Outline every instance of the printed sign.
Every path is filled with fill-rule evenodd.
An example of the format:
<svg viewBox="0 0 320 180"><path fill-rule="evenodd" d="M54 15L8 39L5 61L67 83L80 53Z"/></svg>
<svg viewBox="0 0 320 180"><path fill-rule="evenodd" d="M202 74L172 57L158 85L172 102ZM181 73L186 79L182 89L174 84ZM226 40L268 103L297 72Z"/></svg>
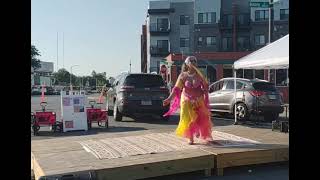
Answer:
<svg viewBox="0 0 320 180"><path fill-rule="evenodd" d="M70 105L71 100L72 99L68 97L64 97L63 100L63 106L70 106L71 104Z"/></svg>
<svg viewBox="0 0 320 180"><path fill-rule="evenodd" d="M65 127L68 128L74 128L73 121L65 121Z"/></svg>

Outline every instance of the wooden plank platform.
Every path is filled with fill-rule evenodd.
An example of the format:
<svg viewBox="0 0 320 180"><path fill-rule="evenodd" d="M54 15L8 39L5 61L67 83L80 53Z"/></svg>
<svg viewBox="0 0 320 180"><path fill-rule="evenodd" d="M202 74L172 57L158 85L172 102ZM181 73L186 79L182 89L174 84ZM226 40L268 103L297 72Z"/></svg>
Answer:
<svg viewBox="0 0 320 180"><path fill-rule="evenodd" d="M241 126L226 126L217 128L215 130L232 134L253 140L261 142L262 143L257 145L251 146L237 147L215 148L208 148L202 149L215 155L215 171L218 176L222 176L224 168L246 165L261 164L274 162L289 161L289 134L285 133L275 132L270 129L256 128Z"/></svg>
<svg viewBox="0 0 320 180"><path fill-rule="evenodd" d="M140 135L148 133L163 132L171 132L172 130L152 130L128 132L116 133L107 133L87 136L67 137L45 140L38 140L32 141L32 166L34 170L36 180L42 177L52 177L71 176L94 177L97 179L129 179L139 179L202 170L209 176L213 167L219 175L223 175L223 168L245 165L284 161L289 161L288 151L289 147L289 134L274 132L270 129L253 128L241 126L221 126L213 128L215 130L232 134L257 141L262 143L258 145L239 147L209 147L179 151L140 155L113 159L97 159L92 154L85 151L77 141L82 140L97 139Z"/></svg>
<svg viewBox="0 0 320 180"><path fill-rule="evenodd" d="M123 136L124 134L129 135L136 135L155 132L157 131L138 131L140 132L124 133L118 133L99 135L94 135L90 137L75 137L61 138L46 140L40 140L32 142L32 161L36 180L42 177L80 176L89 178L89 176L94 177L99 180L102 179L137 179L160 176L202 170L204 170L205 175L210 176L211 172L214 167L214 156L209 153L198 149L170 152L155 154L149 154L112 159L97 159L92 154L85 151L80 144L74 141L86 139L97 139L101 138Z"/></svg>

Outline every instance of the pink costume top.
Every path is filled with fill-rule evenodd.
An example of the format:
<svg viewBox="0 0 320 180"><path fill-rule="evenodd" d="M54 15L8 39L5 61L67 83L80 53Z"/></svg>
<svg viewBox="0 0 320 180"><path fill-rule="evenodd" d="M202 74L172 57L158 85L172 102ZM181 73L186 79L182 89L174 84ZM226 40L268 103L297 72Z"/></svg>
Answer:
<svg viewBox="0 0 320 180"><path fill-rule="evenodd" d="M185 82L182 84L174 87L173 90L176 96L171 104L170 108L168 112L163 115L165 116L172 115L180 106L181 92L186 97L186 101L187 100L194 102L199 98L204 96L205 103L208 107L209 106L208 97L208 93L204 93L206 92L204 91L208 89L208 86L206 82L204 82L203 77L201 77L197 74L190 75L186 72L184 72L180 74L177 84L178 83L179 85L179 81Z"/></svg>
<svg viewBox="0 0 320 180"><path fill-rule="evenodd" d="M202 79L195 74L191 75L187 74L189 73L184 73L182 77L184 82L183 95L185 95L188 100L193 101L202 96L203 94L203 83Z"/></svg>

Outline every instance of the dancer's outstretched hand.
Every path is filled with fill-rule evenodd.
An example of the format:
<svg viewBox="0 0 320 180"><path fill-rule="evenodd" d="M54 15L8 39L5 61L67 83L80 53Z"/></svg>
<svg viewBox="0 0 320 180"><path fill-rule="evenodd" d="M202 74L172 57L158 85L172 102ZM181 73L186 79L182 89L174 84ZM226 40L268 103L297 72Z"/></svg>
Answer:
<svg viewBox="0 0 320 180"><path fill-rule="evenodd" d="M163 106L166 106L170 104L170 99L168 98L164 100L163 101Z"/></svg>

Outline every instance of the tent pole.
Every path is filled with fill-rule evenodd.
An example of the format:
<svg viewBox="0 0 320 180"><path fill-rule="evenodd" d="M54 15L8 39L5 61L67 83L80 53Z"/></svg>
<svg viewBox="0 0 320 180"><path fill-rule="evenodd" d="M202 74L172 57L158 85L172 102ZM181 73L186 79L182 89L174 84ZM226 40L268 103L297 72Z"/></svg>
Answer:
<svg viewBox="0 0 320 180"><path fill-rule="evenodd" d="M236 77L237 77L236 73L236 69L234 69L234 98L235 102L234 107L235 105L234 110L234 125L237 125L237 121L236 108L237 104L236 103Z"/></svg>

